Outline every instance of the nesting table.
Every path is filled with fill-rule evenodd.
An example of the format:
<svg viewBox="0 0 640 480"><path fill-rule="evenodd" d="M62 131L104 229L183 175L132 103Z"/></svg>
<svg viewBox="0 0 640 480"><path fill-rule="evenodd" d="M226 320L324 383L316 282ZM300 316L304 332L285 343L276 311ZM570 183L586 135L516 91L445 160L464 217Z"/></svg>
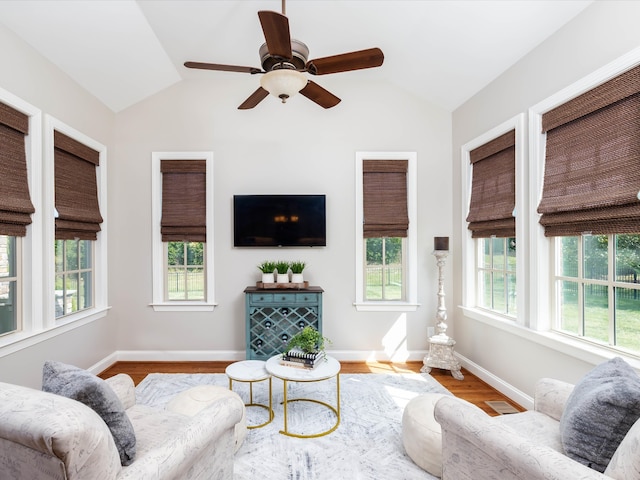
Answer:
<svg viewBox="0 0 640 480"><path fill-rule="evenodd" d="M245 360L230 364L226 369L225 372L229 379L229 389L233 391L233 381L249 383L249 403L245 404L246 407L258 407L267 410L268 414L268 418L266 422L256 425L247 425L247 429L260 428L270 423L274 417L274 413L272 407L272 384L271 375L267 372L264 361L254 360ZM253 397L253 384L257 382L262 382L268 380L268 405L255 403Z"/></svg>
<svg viewBox="0 0 640 480"><path fill-rule="evenodd" d="M326 356L326 361L323 361L313 369L306 369L280 365L281 355L279 354L268 359L265 366L268 373L274 377L281 379L283 382L283 396L284 428L279 433L289 436L300 438L313 438L327 435L334 431L339 425L340 421L340 381L339 374L341 367L340 363L333 357ZM289 431L288 426L288 417L287 410L288 404L293 402L312 402L323 406L332 411L335 415L336 419L335 423L332 427L325 431L313 434L300 434ZM318 382L327 380L335 378L336 384L336 402L335 406L317 399L303 398L290 399L287 395L288 386L288 382Z"/></svg>

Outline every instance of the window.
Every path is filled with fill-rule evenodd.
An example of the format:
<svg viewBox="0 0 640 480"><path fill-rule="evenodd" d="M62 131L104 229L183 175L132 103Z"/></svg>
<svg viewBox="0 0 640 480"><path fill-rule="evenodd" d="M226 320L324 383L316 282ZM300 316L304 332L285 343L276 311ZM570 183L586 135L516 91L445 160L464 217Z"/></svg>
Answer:
<svg viewBox="0 0 640 480"><path fill-rule="evenodd" d="M640 354L640 310L638 277L640 249L640 203L638 199L640 176L637 165L640 154L640 72L637 53L616 61L537 105L530 110L531 152L537 168L532 169L531 186L542 194L536 203L539 216L531 224L533 240L531 259L550 259L530 264L535 268L532 284L537 295L531 304L552 305L548 313L541 309L539 316L551 318L548 323L538 327L564 334L581 343L580 351L604 352L600 347L620 353ZM550 301L544 301L547 290Z"/></svg>
<svg viewBox="0 0 640 480"><path fill-rule="evenodd" d="M21 303L18 295L19 289L19 281L20 277L17 270L20 256L17 250L20 244L19 237L4 235L0 235L0 335L19 330L21 317L19 313Z"/></svg>
<svg viewBox="0 0 640 480"><path fill-rule="evenodd" d="M482 308L513 318L517 316L516 233L516 127L517 123L514 119L476 141L463 147L463 162L469 164L468 174L471 178L468 189L469 201L468 213L466 219L468 223L467 228L474 240L474 260L475 269L473 283L475 287L469 295L473 306ZM509 128L507 132L496 134L505 128Z"/></svg>
<svg viewBox="0 0 640 480"><path fill-rule="evenodd" d="M477 283L478 287L477 300L478 306L513 317L517 316L516 293L516 241L515 237L503 238L492 237L477 239L479 246L478 265L477 269L478 275Z"/></svg>
<svg viewBox="0 0 640 480"><path fill-rule="evenodd" d="M181 310L210 311L215 307L213 280L213 154L209 152L154 152L152 156L153 180L152 186L153 200L152 208L153 228L153 308L158 311L177 311Z"/></svg>
<svg viewBox="0 0 640 480"><path fill-rule="evenodd" d="M403 262L405 246L404 238L400 237L365 238L366 265L365 284L365 300L405 300L405 267Z"/></svg>
<svg viewBox="0 0 640 480"><path fill-rule="evenodd" d="M638 318L640 307L640 234L623 234L621 235L586 235L578 237L560 237L556 239L557 257L555 280L557 330L608 346L613 346L635 353L640 352L640 322Z"/></svg>
<svg viewBox="0 0 640 480"><path fill-rule="evenodd" d="M96 169L100 168L100 152L60 131L54 129L54 174L55 208L54 258L55 266L54 293L54 303L55 319L95 307L94 296L94 243L98 238L103 218L100 212L100 199L98 193L98 182Z"/></svg>
<svg viewBox="0 0 640 480"><path fill-rule="evenodd" d="M93 279L94 275L93 268L93 242L86 240L75 239L71 240L55 240L55 314L56 318L93 307Z"/></svg>
<svg viewBox="0 0 640 480"><path fill-rule="evenodd" d="M462 146L464 209L462 264L463 306L467 309L476 309L476 315L492 316L513 322L524 323L526 317L518 316L524 309L526 281L522 280L521 270L516 267L525 263L525 254L528 244L526 236L521 233L525 228L526 186L523 173L525 136L524 115L518 115Z"/></svg>
<svg viewBox="0 0 640 480"><path fill-rule="evenodd" d="M21 330L21 310L23 277L20 273L22 258L19 250L22 240L27 234L27 226L32 223L31 214L36 212L30 197L26 138L29 133L29 116L4 103L0 103L0 193L0 265L0 335Z"/></svg>
<svg viewBox="0 0 640 480"><path fill-rule="evenodd" d="M167 250L166 256L167 260L166 269L167 275L165 299L170 301L177 300L205 300L205 293L204 248L205 242L188 242L163 242Z"/></svg>
<svg viewBox="0 0 640 480"><path fill-rule="evenodd" d="M359 152L356 156L356 280L357 287L355 305L358 310L411 311L417 309L416 235L417 229L415 224L416 212L416 154L412 152L371 153Z"/></svg>

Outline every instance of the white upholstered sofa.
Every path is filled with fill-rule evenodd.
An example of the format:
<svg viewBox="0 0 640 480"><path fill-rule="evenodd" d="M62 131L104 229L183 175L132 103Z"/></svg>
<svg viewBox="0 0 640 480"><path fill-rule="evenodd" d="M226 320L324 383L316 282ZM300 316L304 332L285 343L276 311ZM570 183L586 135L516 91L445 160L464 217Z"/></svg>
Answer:
<svg viewBox="0 0 640 480"><path fill-rule="evenodd" d="M0 478L16 480L125 480L191 479L224 480L233 478L234 445L234 428L243 416L244 406L239 396L233 394L222 396L193 417L136 404L134 385L130 377L121 374L106 380L120 399L135 431L136 451L134 461L129 466L122 466L111 432L104 421L92 409L77 401L58 395L11 384L0 383Z"/></svg>
<svg viewBox="0 0 640 480"><path fill-rule="evenodd" d="M635 422L619 445L605 471L601 473L565 455L561 439L560 422L568 400L574 389L574 385L552 379L541 379L536 386L534 400L534 410L515 414L491 417L475 406L463 400L450 396L444 396L435 405L434 415L442 430L442 478L448 480L483 480L487 479L506 480L518 479L523 480L594 480L599 479L640 480L640 420ZM603 420L607 421L607 407L601 410Z"/></svg>

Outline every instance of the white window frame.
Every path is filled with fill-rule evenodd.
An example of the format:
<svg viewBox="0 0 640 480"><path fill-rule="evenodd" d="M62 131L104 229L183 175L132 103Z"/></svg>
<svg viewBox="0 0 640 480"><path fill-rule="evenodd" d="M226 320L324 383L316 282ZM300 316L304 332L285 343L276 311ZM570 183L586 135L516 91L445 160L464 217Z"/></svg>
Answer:
<svg viewBox="0 0 640 480"><path fill-rule="evenodd" d="M40 110L4 89L0 88L0 101L5 104L23 113L29 117L29 133L25 138L25 148L29 188L31 201L35 208L35 212L31 215L32 223L27 226L27 232L25 237L18 237L16 241L18 258L16 259L19 278L17 285L18 290L17 297L19 312L18 324L22 327L16 331L3 335L0 339L0 357L19 349L14 346L33 336L35 331L42 329L42 319L39 313L42 307L42 299L39 294L42 290L42 212L41 208L42 200L42 164L40 160L42 153L42 114Z"/></svg>
<svg viewBox="0 0 640 480"><path fill-rule="evenodd" d="M44 185L43 217L45 246L44 253L44 318L47 326L55 325L59 326L81 321L88 322L105 316L108 309L108 282L107 239L108 223L107 200L107 147L70 126L51 116L45 115ZM98 152L99 156L99 164L96 168L96 179L98 191L98 200L100 211L103 221L100 225L101 230L97 234L97 239L93 241L93 286L94 290L93 307L76 312L56 319L55 314L55 254L54 250L55 232L55 222L54 131L57 131L81 143Z"/></svg>
<svg viewBox="0 0 640 480"><path fill-rule="evenodd" d="M214 194L213 187L214 174L213 152L152 152L152 282L153 286L151 307L156 311L213 311L217 303L215 302L214 273ZM206 159L206 232L207 240L205 244L205 279L206 289L205 300L200 301L186 300L167 301L164 296L166 275L166 265L165 252L160 229L162 213L162 174L160 170L161 160L201 160Z"/></svg>
<svg viewBox="0 0 640 480"><path fill-rule="evenodd" d="M530 170L531 200L534 209L541 200L544 177L544 165L546 153L546 133L542 133L542 118L543 114L640 64L640 48L637 48L625 55L533 106L529 110L529 126L531 166ZM532 237L532 259L534 254L540 259L548 259L532 265L531 280L539 295L537 305L543 309L535 312L532 305L532 314L535 313L540 320L536 324L537 330L553 331L558 321L555 302L557 298L554 291L555 281L556 242L544 236L544 228L538 223L540 215L532 211L530 226ZM574 336L570 337L590 350L601 352L609 358L611 350L623 355L624 351L615 347L594 346L591 340ZM541 306L548 305L548 309Z"/></svg>
<svg viewBox="0 0 640 480"><path fill-rule="evenodd" d="M41 111L8 92L0 88L0 100L29 116L29 134L26 138L27 165L31 199L36 211L32 215L32 223L27 228L27 235L21 239L22 256L20 260L22 272L21 286L22 330L0 337L0 357L14 353L104 317L108 311L107 230L107 150L105 146L49 115L43 115ZM57 319L55 313L54 216L54 129L98 151L100 164L96 169L99 205L104 220L95 243L94 307Z"/></svg>
<svg viewBox="0 0 640 480"><path fill-rule="evenodd" d="M524 114L520 114L506 121L467 143L461 147L462 192L463 196L461 217L462 259L462 307L466 313L476 317L489 317L499 321L525 325L527 317L526 311L528 300L527 288L528 280L526 273L529 271L527 254L528 248L527 229L527 193L528 189L525 172L526 134ZM477 296L479 291L478 260L481 254L480 243L473 239L466 220L469 210L471 196L473 168L470 162L470 153L475 149L512 130L515 130L515 180L516 196L515 207L517 248L516 253L516 274L517 316L506 315L478 306Z"/></svg>
<svg viewBox="0 0 640 480"><path fill-rule="evenodd" d="M356 152L355 159L356 180L355 189L355 285L356 289L354 305L357 311L382 311L405 312L416 311L419 305L417 301L418 282L417 239L417 152ZM405 300L369 301L364 299L364 280L365 260L363 226L363 162L365 160L408 160L407 182L407 202L409 221L409 227L407 232L406 245L403 257L403 262L406 270L405 275L407 285L405 287L406 296Z"/></svg>
<svg viewBox="0 0 640 480"><path fill-rule="evenodd" d="M521 310L518 304L518 324L507 322L495 316L488 315L466 305L462 305L462 310L465 316L511 334L539 344L564 354L595 365L615 356L624 357L634 368L640 368L640 361L637 356L630 355L621 350L594 344L590 341L552 331L551 327L554 319L554 306L551 302L554 276L554 258L551 239L544 236L544 230L539 223L540 216L537 212L537 207L540 201L543 187L546 140L546 134L542 134L542 114L626 71L640 64L640 46L528 109L528 167L520 171L528 173L528 193L525 197L527 204L525 211L526 229L523 237L528 243L524 266L518 259L518 268L525 268L525 277L518 277L519 293L523 291L527 294L526 310ZM470 282L466 269L467 263L463 260L462 264L465 274L462 282ZM463 300L467 302L469 291L467 287L463 291ZM465 240L466 226L463 215L463 236ZM517 183L526 175L516 175ZM518 238L523 235L516 224ZM468 245L463 250L463 255L468 253ZM528 285L524 291L523 279ZM525 207L521 203L518 213Z"/></svg>

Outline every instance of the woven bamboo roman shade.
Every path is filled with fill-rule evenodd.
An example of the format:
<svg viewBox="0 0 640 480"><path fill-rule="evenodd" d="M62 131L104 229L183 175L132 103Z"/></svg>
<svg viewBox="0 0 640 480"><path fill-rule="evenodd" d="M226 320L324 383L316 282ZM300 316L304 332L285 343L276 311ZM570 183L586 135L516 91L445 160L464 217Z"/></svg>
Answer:
<svg viewBox="0 0 640 480"><path fill-rule="evenodd" d="M57 213L55 221L55 238L61 240L73 239L96 240L103 220L99 208L96 173L96 168L99 164L99 152L57 131L54 131L55 206Z"/></svg>
<svg viewBox="0 0 640 480"><path fill-rule="evenodd" d="M542 118L542 130L547 134L546 156L543 194L537 211L542 214L540 222L545 227L545 236L567 236L585 233L602 234L625 233L640 233L640 202L637 197L640 190L640 67L636 67L544 114Z"/></svg>
<svg viewBox="0 0 640 480"><path fill-rule="evenodd" d="M407 201L407 182L408 160L363 160L363 193L364 217L363 234L365 238L384 237L406 237L409 224Z"/></svg>
<svg viewBox="0 0 640 480"><path fill-rule="evenodd" d="M162 208L161 231L163 242L176 241L206 242L206 160L161 160L162 182Z"/></svg>
<svg viewBox="0 0 640 480"><path fill-rule="evenodd" d="M28 133L29 120L28 116L0 102L0 235L26 236L26 225L31 224L31 215L35 210L30 198L28 182L28 177L25 148L25 137Z"/></svg>
<svg viewBox="0 0 640 480"><path fill-rule="evenodd" d="M504 237L515 237L515 220L513 213L515 206L515 129L504 134L475 149L470 152L470 162L473 166L472 186L469 210L467 218L468 226L473 238Z"/></svg>

